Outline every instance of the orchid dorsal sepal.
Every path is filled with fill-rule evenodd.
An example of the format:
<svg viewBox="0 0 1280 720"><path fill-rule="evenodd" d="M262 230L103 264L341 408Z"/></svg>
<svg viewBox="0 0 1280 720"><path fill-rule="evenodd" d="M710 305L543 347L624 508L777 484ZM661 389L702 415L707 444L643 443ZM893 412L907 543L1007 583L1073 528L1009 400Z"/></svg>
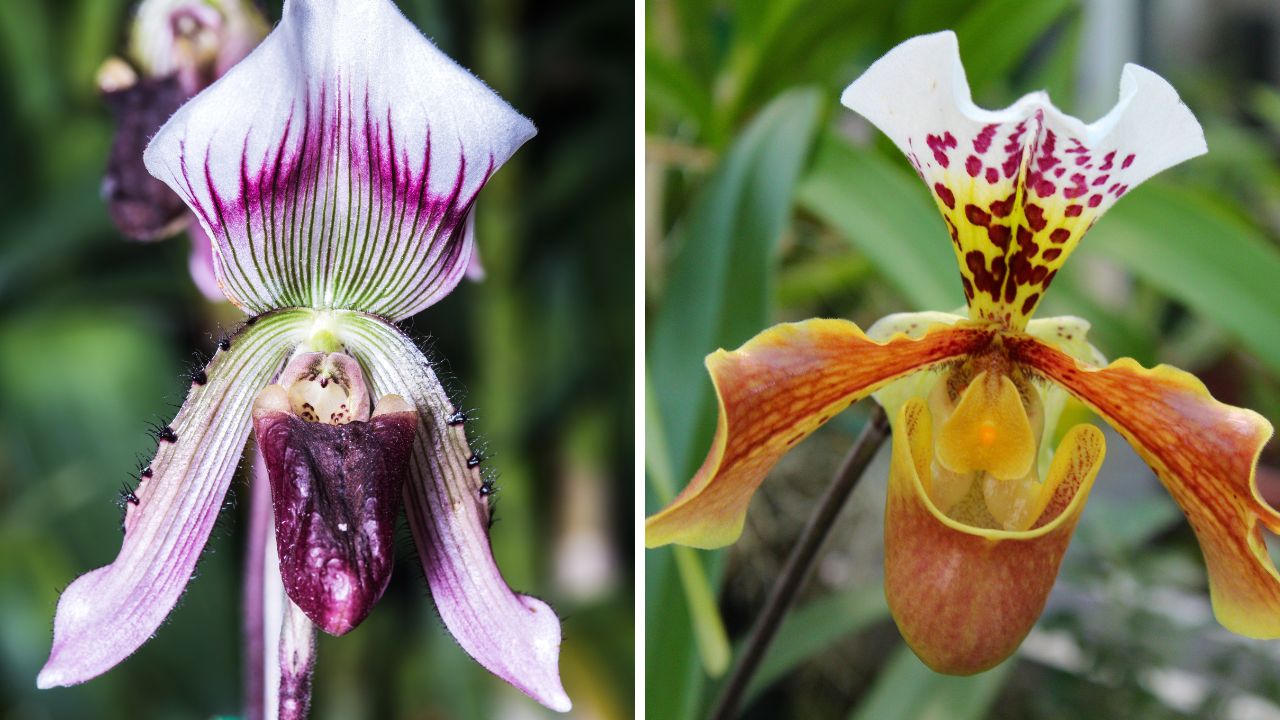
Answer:
<svg viewBox="0 0 1280 720"><path fill-rule="evenodd" d="M1125 193L1159 171L1206 152L1203 130L1166 80L1146 69L1130 63L1123 71L1118 102L1106 115L1089 125L1062 112L1041 92L1029 94L1003 110L988 111L973 104L954 32L947 31L908 39L882 57L844 91L841 102L870 120L894 141L929 187L950 233L971 317L1022 329L1056 274L1092 223Z"/></svg>
<svg viewBox="0 0 1280 720"><path fill-rule="evenodd" d="M158 132L145 153L147 168L187 201L213 242L219 284L230 300L249 313L282 306L356 309L399 320L438 301L458 283L469 265L474 242L468 221L478 190L534 131L533 125L477 79L438 50L389 2L381 0L288 0L279 27L225 77L181 108ZM225 107L256 107L254 113L226 113Z"/></svg>

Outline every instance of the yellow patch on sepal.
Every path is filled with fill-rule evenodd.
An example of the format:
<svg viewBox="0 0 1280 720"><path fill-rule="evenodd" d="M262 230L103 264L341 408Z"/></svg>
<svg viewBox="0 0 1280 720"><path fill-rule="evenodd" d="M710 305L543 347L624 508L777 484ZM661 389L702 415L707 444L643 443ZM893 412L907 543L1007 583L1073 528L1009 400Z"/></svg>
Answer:
<svg viewBox="0 0 1280 720"><path fill-rule="evenodd" d="M959 473L984 471L1002 480L1013 480L1027 476L1036 458L1037 444L1021 395L1012 380L1006 375L991 376L987 371L981 371L965 389L955 410L942 426L937 443L937 458L946 469Z"/></svg>

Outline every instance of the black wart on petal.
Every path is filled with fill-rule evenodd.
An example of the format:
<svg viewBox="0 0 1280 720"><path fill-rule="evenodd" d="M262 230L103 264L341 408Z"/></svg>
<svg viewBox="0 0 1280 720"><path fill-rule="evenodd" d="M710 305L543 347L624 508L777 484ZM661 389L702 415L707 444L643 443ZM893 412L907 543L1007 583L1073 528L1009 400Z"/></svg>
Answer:
<svg viewBox="0 0 1280 720"><path fill-rule="evenodd" d="M384 592L390 577L394 540L393 535L417 421L416 412L397 412L376 416L368 421L336 425L308 422L285 412L273 411L255 416L255 432L270 478L281 572L287 595L318 627L333 635L343 635L361 622Z"/></svg>

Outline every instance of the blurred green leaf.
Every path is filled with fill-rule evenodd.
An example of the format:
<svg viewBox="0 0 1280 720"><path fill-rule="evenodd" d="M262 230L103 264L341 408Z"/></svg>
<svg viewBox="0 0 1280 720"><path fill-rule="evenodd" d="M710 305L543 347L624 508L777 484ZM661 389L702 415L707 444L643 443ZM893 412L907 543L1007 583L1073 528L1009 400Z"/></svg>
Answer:
<svg viewBox="0 0 1280 720"><path fill-rule="evenodd" d="M1086 247L1117 260L1136 275L1234 334L1247 349L1274 371L1280 371L1280 281L1280 251L1253 228L1221 209L1213 200L1160 181L1150 181L1128 194L1102 219L1085 240Z"/></svg>
<svg viewBox="0 0 1280 720"><path fill-rule="evenodd" d="M947 232L937 211L917 177L868 148L855 148L838 135L828 132L822 136L811 169L797 191L799 204L836 228L851 245L871 259L873 265L902 295L911 309L952 309L964 303Z"/></svg>
<svg viewBox="0 0 1280 720"><path fill-rule="evenodd" d="M651 114L659 110L689 124L695 129L702 127L709 117L711 102L706 88L680 63L674 62L655 52L649 52L646 56L646 84L645 88L646 112Z"/></svg>
<svg viewBox="0 0 1280 720"><path fill-rule="evenodd" d="M794 670L797 665L889 616L882 583L877 583L851 592L840 592L812 601L789 614L777 632L777 636L748 687L742 703L742 707L749 707L754 698L774 683Z"/></svg>
<svg viewBox="0 0 1280 720"><path fill-rule="evenodd" d="M693 453L708 444L714 422L711 389L702 366L702 357L719 346L736 346L765 327L772 307L772 281L777 243L790 217L795 184L810 150L822 106L818 92L800 89L780 96L760 113L732 146L673 236L681 242L668 275L665 299L652 324L648 361L657 400L648 412L658 412L670 452L664 464L680 477L690 476L697 460ZM646 687L647 710L653 717L682 718L694 714L701 688L687 611L670 550L655 550L645 557L649 581L646 589L647 627ZM706 554L713 578L717 573L718 555Z"/></svg>
<svg viewBox="0 0 1280 720"><path fill-rule="evenodd" d="M990 671L967 677L948 676L936 673L925 666L906 645L901 645L880 673L868 694L851 716L852 720L979 720L985 717L1010 672L1016 665L1016 660L1008 660Z"/></svg>
<svg viewBox="0 0 1280 720"><path fill-rule="evenodd" d="M977 4L959 22L955 28L967 76L973 88L983 88L1006 76L1021 63L1050 26L1076 5L1072 0L1039 0L1033 3L1022 0L986 0Z"/></svg>

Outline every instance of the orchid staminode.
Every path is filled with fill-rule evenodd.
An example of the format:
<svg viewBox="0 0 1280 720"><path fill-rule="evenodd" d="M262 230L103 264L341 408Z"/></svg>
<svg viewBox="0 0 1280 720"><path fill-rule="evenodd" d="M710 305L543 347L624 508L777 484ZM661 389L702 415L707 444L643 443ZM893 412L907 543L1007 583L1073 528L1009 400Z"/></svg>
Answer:
<svg viewBox="0 0 1280 720"><path fill-rule="evenodd" d="M1260 498L1254 479L1257 458L1273 427L1255 412L1222 404L1193 375L1165 365L1148 370L1129 358L1107 363L1085 338L1089 323L1073 317L1030 319L1039 301L1087 229L1129 189L1169 166L1206 152L1203 131L1174 89L1158 75L1136 65L1125 66L1117 106L1092 125L1061 113L1043 93L1032 93L1000 112L980 109L972 101L953 32L910 38L886 54L845 90L841 101L880 128L908 158L937 201L958 262L968 316L937 312L890 315L863 332L848 320L817 319L774 326L732 352L716 351L706 361L720 402L718 430L705 462L680 496L646 521L647 546L675 543L708 549L728 545L740 537L750 497L779 458L834 415L869 393L884 407L894 431L885 530L885 585L890 608L903 637L924 662L941 673L966 674L990 668L1014 653L1040 614L1105 452L1103 433L1087 422L1068 429L1053 452L1059 418L1069 392L1113 426L1150 465L1190 521L1205 558L1214 614L1231 631L1255 638L1280 638L1280 577L1268 554L1261 529L1280 531L1280 515Z"/></svg>
<svg viewBox="0 0 1280 720"><path fill-rule="evenodd" d="M558 676L560 622L547 603L509 590L494 561L488 540L490 490L464 432L465 414L452 405L423 352L394 325L445 297L463 277L474 252L471 217L477 194L494 173L536 130L486 85L439 51L387 0L286 0L282 22L250 55L176 112L145 149L146 168L181 196L211 239L221 291L250 317L193 379L188 397L172 423L157 432L158 449L127 504L122 548L113 563L77 578L59 598L51 655L37 678L41 688L85 682L125 659L153 635L184 592L253 429L270 490L278 550L266 562L288 595L275 631L282 652L271 653L281 718L305 713L313 625L337 635L356 626L383 592L390 571L391 531L402 500L439 617L464 650L490 671L555 711L571 708Z"/></svg>

